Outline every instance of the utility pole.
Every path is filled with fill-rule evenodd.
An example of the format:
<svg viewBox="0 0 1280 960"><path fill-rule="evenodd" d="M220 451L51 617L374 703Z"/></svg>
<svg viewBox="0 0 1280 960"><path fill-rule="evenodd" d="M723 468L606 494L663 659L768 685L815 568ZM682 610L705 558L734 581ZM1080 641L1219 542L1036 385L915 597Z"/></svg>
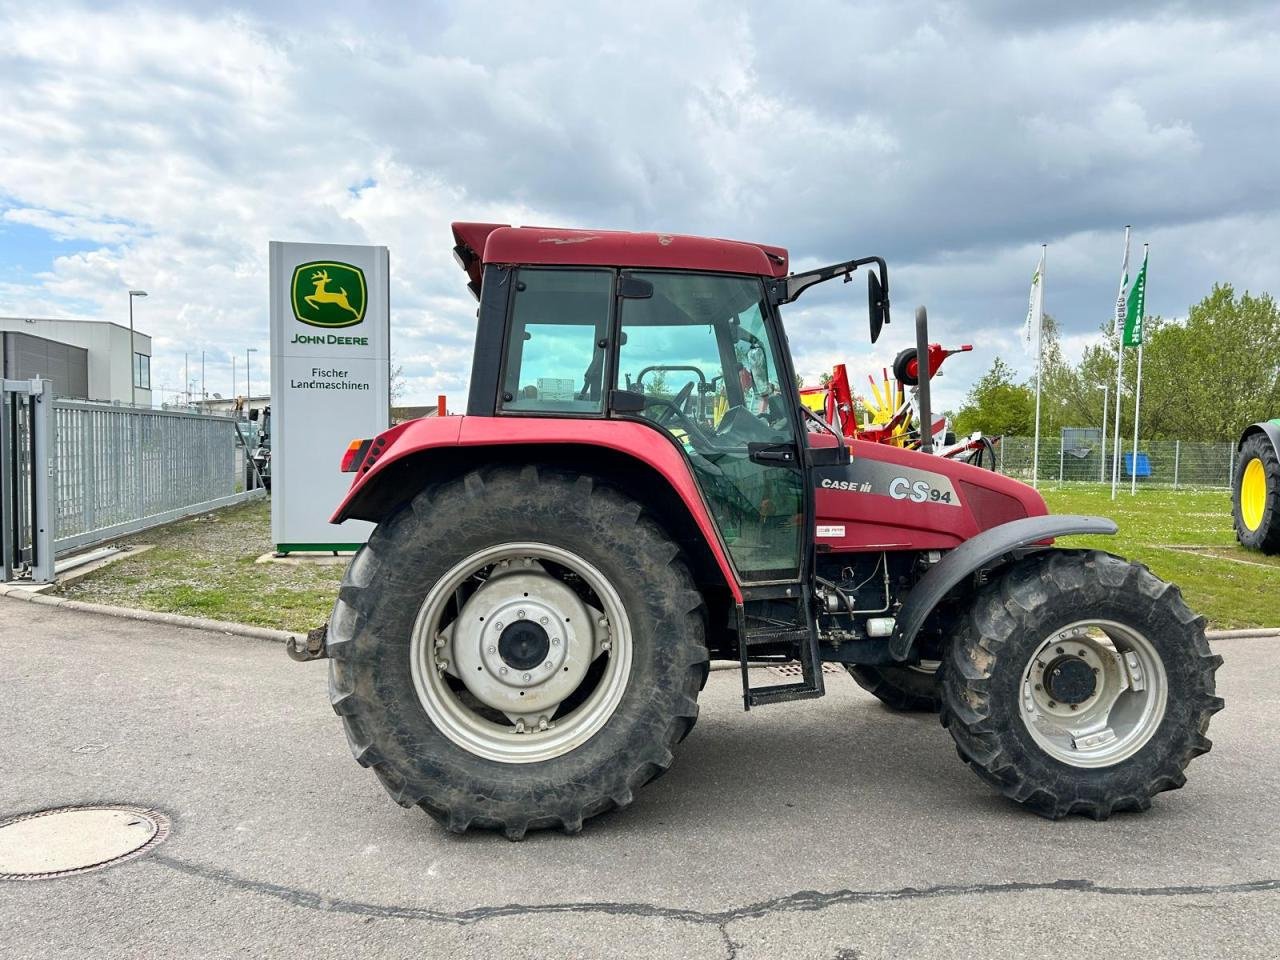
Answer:
<svg viewBox="0 0 1280 960"><path fill-rule="evenodd" d="M205 404L207 397L205 374L205 357L206 351L202 349L201 356L201 412L203 413L205 409Z"/></svg>
<svg viewBox="0 0 1280 960"><path fill-rule="evenodd" d="M189 353L184 352L184 384L186 400L186 406L190 407L191 403L191 397L189 367Z"/></svg>
<svg viewBox="0 0 1280 960"><path fill-rule="evenodd" d="M257 348L247 347L246 350L246 403L250 409L252 407L251 400L252 395L251 390L250 355L253 352L257 352Z"/></svg>

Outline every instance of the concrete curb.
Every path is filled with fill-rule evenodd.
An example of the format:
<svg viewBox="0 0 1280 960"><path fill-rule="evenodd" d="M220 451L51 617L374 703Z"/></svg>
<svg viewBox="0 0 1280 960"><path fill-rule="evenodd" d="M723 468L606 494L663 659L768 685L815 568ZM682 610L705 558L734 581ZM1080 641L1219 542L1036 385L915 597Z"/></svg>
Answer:
<svg viewBox="0 0 1280 960"><path fill-rule="evenodd" d="M306 634L170 613L84 602L35 592L27 588L0 585L0 596L14 598L28 602L135 620L161 623L173 626L207 630L233 635L284 643L293 638L305 643ZM1269 638L1280 638L1280 627L1206 631L1206 636L1211 641L1234 639ZM716 661L711 664L711 670L740 669L736 661Z"/></svg>
<svg viewBox="0 0 1280 960"><path fill-rule="evenodd" d="M220 632L226 634L283 643L294 637L305 643L306 634L171 613L85 602L33 592L28 589L0 586L0 595L28 602L91 613L103 614L132 620L154 622L174 626Z"/></svg>

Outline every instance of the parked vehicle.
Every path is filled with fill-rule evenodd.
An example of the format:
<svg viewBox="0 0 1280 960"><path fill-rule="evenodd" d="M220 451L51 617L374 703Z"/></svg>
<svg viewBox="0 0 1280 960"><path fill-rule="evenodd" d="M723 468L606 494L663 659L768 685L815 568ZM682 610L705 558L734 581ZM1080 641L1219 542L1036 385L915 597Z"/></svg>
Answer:
<svg viewBox="0 0 1280 960"><path fill-rule="evenodd" d="M332 520L363 519L378 525L349 567L327 628L289 650L297 659L330 658L330 697L358 762L372 769L398 804L420 807L454 831L494 827L515 839L538 827L578 831L586 818L631 804L636 790L666 769L698 717L697 699L713 657L739 663L746 709L824 695L823 662L842 663L891 708L938 708L963 760L1004 795L1046 817L1145 809L1155 794L1182 786L1188 761L1210 749L1209 718L1220 707L1204 625L1173 585L1101 549L1053 549L1052 537L1116 532L1110 519L1051 515L1036 490L986 469L894 445L852 439L801 404L780 310L816 284L866 271L871 340L890 319L886 264L872 255L793 275L782 247L693 237L456 223L455 253L480 304L467 415L414 420L351 444L342 464L355 478ZM793 661L801 668L798 682L756 686L751 664ZM916 399L921 423L931 423L927 376ZM928 354L927 316L916 317L918 356Z"/></svg>

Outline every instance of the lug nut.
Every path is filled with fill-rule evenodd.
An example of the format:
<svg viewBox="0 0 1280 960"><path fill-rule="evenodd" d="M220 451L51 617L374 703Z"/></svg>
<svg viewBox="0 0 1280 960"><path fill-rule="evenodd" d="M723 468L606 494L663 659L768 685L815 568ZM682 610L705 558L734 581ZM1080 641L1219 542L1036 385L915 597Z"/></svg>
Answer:
<svg viewBox="0 0 1280 960"><path fill-rule="evenodd" d="M435 643L436 648L444 647L448 639L442 634L436 636Z"/></svg>
<svg viewBox="0 0 1280 960"><path fill-rule="evenodd" d="M503 623L500 621L494 621L494 629L501 630L503 627Z"/></svg>
<svg viewBox="0 0 1280 960"><path fill-rule="evenodd" d="M546 669L551 669L553 668L553 664L552 662L548 660L544 665L545 670Z"/></svg>
<svg viewBox="0 0 1280 960"><path fill-rule="evenodd" d="M1057 706L1057 705L1054 701L1050 700L1048 703L1048 707L1053 708Z"/></svg>
<svg viewBox="0 0 1280 960"><path fill-rule="evenodd" d="M447 670L448 666L448 660L440 660L436 662L436 667L438 671L443 672Z"/></svg>
<svg viewBox="0 0 1280 960"><path fill-rule="evenodd" d="M526 615L526 611L522 609L517 611L517 619L525 619Z"/></svg>
<svg viewBox="0 0 1280 960"><path fill-rule="evenodd" d="M560 638L556 637L553 637L551 641L552 646L553 645L559 645L560 643Z"/></svg>
<svg viewBox="0 0 1280 960"><path fill-rule="evenodd" d="M523 674L523 680L528 682L531 678L531 674L527 673Z"/></svg>
<svg viewBox="0 0 1280 960"><path fill-rule="evenodd" d="M598 625L602 627L608 627L608 621L607 617L601 617L598 622Z"/></svg>
<svg viewBox="0 0 1280 960"><path fill-rule="evenodd" d="M606 639L601 642L601 650L607 651L611 649L611 640Z"/></svg>
<svg viewBox="0 0 1280 960"><path fill-rule="evenodd" d="M547 718L543 716L539 718L539 731L545 731L548 729L549 725Z"/></svg>
<svg viewBox="0 0 1280 960"><path fill-rule="evenodd" d="M508 674L508 668L504 666L499 668L499 673L504 676Z"/></svg>
<svg viewBox="0 0 1280 960"><path fill-rule="evenodd" d="M540 624L544 626L548 624L549 620L545 615L539 619Z"/></svg>
<svg viewBox="0 0 1280 960"><path fill-rule="evenodd" d="M518 734L524 734L526 731L526 727L524 722L522 719L516 721L515 728L515 732Z"/></svg>
<svg viewBox="0 0 1280 960"><path fill-rule="evenodd" d="M487 647L487 652L491 655L496 653L496 647L492 645Z"/></svg>

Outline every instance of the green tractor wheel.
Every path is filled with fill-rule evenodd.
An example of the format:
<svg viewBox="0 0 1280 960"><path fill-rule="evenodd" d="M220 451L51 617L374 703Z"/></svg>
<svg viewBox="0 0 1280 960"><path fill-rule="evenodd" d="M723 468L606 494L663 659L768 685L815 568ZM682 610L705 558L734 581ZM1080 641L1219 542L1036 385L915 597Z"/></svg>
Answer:
<svg viewBox="0 0 1280 960"><path fill-rule="evenodd" d="M1237 538L1242 545L1269 554L1280 553L1280 462L1275 435L1280 434L1280 420L1256 425L1246 432L1239 446L1233 494L1233 515Z"/></svg>

